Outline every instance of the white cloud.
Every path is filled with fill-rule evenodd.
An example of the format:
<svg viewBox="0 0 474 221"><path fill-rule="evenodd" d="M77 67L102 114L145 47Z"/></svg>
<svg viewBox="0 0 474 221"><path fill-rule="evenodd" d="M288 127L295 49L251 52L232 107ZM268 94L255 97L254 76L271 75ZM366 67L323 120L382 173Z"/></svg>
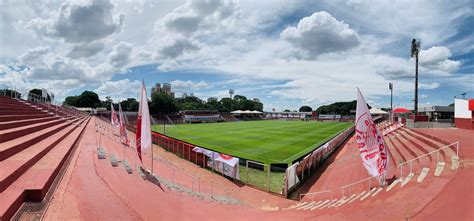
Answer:
<svg viewBox="0 0 474 221"><path fill-rule="evenodd" d="M314 58L323 53L345 51L353 48L359 45L360 41L357 33L353 29L349 28L349 25L336 19L325 11L313 13L311 16L302 18L298 23L296 27L289 27L281 32L281 38L291 43L295 47L303 51L302 58Z"/></svg>
<svg viewBox="0 0 474 221"><path fill-rule="evenodd" d="M28 22L27 27L36 31L40 36L44 36L52 38L60 38L67 42L71 42L75 43L80 42L89 42L102 39L114 33L119 33L121 30L125 14L115 14L114 9L114 5L108 0L92 0L89 2L82 2L82 4L72 4L68 2L62 4L59 9L50 18L46 19L37 18Z"/></svg>
<svg viewBox="0 0 474 221"><path fill-rule="evenodd" d="M135 81L131 81L128 79L122 79L124 80L113 81L109 81L105 82L99 87L95 90L94 91L99 95L101 99L105 99L105 97L110 96L114 101L115 102L119 100L124 100L127 98L132 97L136 97L137 92L139 91L141 86L141 82L136 80Z"/></svg>
<svg viewBox="0 0 474 221"><path fill-rule="evenodd" d="M344 0L327 0L318 3L325 5L334 15L352 23L361 28L374 33L379 33L387 36L403 39L421 38L423 45L430 46L441 43L457 33L458 25L462 20L470 17L474 13L471 0L450 1L440 1L422 0L418 1L402 0L398 1Z"/></svg>
<svg viewBox="0 0 474 221"><path fill-rule="evenodd" d="M111 53L109 54L108 58L108 62L114 67L119 68L123 67L129 63L131 59L131 54L133 50L133 46L130 44L126 42L120 42L120 43L114 46Z"/></svg>
<svg viewBox="0 0 474 221"><path fill-rule="evenodd" d="M95 42L91 43L77 44L72 46L70 51L67 54L68 57L75 58L75 59L84 57L86 58L91 57L102 51L104 48L104 44L101 42Z"/></svg>
<svg viewBox="0 0 474 221"><path fill-rule="evenodd" d="M436 72L447 73L453 73L457 71L461 65L461 62L447 59L452 56L450 49L446 47L438 46L434 46L426 50L421 50L419 54L420 66L426 67L428 69Z"/></svg>
<svg viewBox="0 0 474 221"><path fill-rule="evenodd" d="M38 47L36 48L30 49L24 54L19 57L19 61L23 64L29 66L41 65L44 64L43 59L42 61L43 55L47 54L51 52L51 48L49 47Z"/></svg>
<svg viewBox="0 0 474 221"><path fill-rule="evenodd" d="M426 90L435 89L437 88L441 85L438 82L435 82L431 83L420 83L419 85L419 89L428 89Z"/></svg>
<svg viewBox="0 0 474 221"><path fill-rule="evenodd" d="M199 51L208 44L215 46L226 43L230 39L226 38L231 34L235 35L239 32L237 24L240 17L239 7L237 2L229 0L224 1L214 0L206 1L188 1L184 4L176 8L171 12L156 21L153 30L154 34L149 43L156 48L157 57L162 64L160 70L167 70L178 66L187 59L190 59L190 54L195 53Z"/></svg>
<svg viewBox="0 0 474 221"><path fill-rule="evenodd" d="M175 58L185 53L195 51L200 49L197 42L193 41L194 40L186 39L181 37L177 37L171 38L166 37L162 38L157 47L158 56L164 58Z"/></svg>
<svg viewBox="0 0 474 221"><path fill-rule="evenodd" d="M170 83L172 86L173 90L185 91L190 90L195 90L211 88L212 86L207 83L208 82L202 81L196 82L188 80L189 81L176 80L175 81L171 81Z"/></svg>

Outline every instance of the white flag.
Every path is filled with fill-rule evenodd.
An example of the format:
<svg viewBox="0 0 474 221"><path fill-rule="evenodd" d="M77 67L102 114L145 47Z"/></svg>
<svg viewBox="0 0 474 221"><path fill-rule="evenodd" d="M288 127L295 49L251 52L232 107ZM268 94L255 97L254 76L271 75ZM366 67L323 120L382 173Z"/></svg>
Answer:
<svg viewBox="0 0 474 221"><path fill-rule="evenodd" d="M111 124L114 126L119 127L120 125L119 118L118 120L117 115L112 103L111 104Z"/></svg>
<svg viewBox="0 0 474 221"><path fill-rule="evenodd" d="M378 131L373 121L365 100L359 89L358 90L357 100L356 119L356 139L362 160L365 167L368 171L370 175L379 177L379 181L382 183L388 163L388 154L386 146L384 142L383 138Z"/></svg>
<svg viewBox="0 0 474 221"><path fill-rule="evenodd" d="M119 110L120 128L120 135L122 143L126 144L126 145L130 146L130 141L127 134L126 129L125 120L121 106L120 101L119 103Z"/></svg>
<svg viewBox="0 0 474 221"><path fill-rule="evenodd" d="M148 104L146 89L144 82L142 81L141 95L140 99L138 115L136 127L136 138L137 150L140 160L142 160L142 150L148 149L152 147L151 132L151 124L149 111Z"/></svg>

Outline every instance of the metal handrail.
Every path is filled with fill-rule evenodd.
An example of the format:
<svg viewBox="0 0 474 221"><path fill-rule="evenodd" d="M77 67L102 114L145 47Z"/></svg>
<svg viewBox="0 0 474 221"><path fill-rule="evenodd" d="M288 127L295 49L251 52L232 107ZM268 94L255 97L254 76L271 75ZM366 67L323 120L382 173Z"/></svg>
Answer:
<svg viewBox="0 0 474 221"><path fill-rule="evenodd" d="M168 160L160 158L156 157L158 158L153 158L154 161L161 162L163 166L164 166L172 170L172 176L169 181L171 181L171 185L173 186L176 184L175 179L175 174L180 174L185 176L191 179L192 181L191 189L194 193L196 189L198 193L201 193L201 183L202 177L199 177L185 172L181 170L168 161ZM110 129L108 125L111 122L108 122L103 119L97 117L96 119L100 121L102 121L102 123L98 123L96 126L96 131L100 133L102 132L97 128L100 128L104 130L110 138ZM210 187L210 190L211 198L214 198L214 193L213 189L217 186L221 186L211 181L207 182ZM133 148L131 144L128 149L136 153L136 148ZM144 156L149 156L151 155L147 153L143 153ZM225 188L224 191L229 191L229 189ZM202 186L204 186L205 181Z"/></svg>
<svg viewBox="0 0 474 221"><path fill-rule="evenodd" d="M38 103L46 106L44 107L38 107L42 109L46 108L47 112L55 112L56 116L58 113L58 111L68 116L76 115L75 116L81 115L82 117L87 115L70 106L53 101L47 101L47 97L40 96L18 88L14 88L7 85L5 85L0 95L7 96L7 92L9 89L11 98L20 99L24 100L30 103Z"/></svg>
<svg viewBox="0 0 474 221"><path fill-rule="evenodd" d="M400 167L400 178L403 178L403 165L410 164L410 173L412 173L412 169L413 161L417 160L424 157L428 156L436 152L437 156L436 154L437 164L439 161L439 157L440 151L445 149L454 145L456 145L456 156L459 156L459 141L457 141L455 142L437 149L430 152L417 157L398 164L397 169Z"/></svg>
<svg viewBox="0 0 474 221"><path fill-rule="evenodd" d="M342 194L343 198L345 196L345 192L346 188L353 186L360 183L364 182L368 180L368 188L369 192L372 186L371 183L371 179L373 179L373 178L377 180L377 177L375 176L371 176L367 178L364 178L364 179L345 185L340 187L341 190L342 188Z"/></svg>
<svg viewBox="0 0 474 221"><path fill-rule="evenodd" d="M326 193L330 192L329 193L331 194L330 197L331 201L333 199L332 195L332 190L322 190L324 191L313 192L307 193L303 193L299 195L299 198L300 202L303 196L312 195L316 195ZM312 199L314 199L313 197Z"/></svg>

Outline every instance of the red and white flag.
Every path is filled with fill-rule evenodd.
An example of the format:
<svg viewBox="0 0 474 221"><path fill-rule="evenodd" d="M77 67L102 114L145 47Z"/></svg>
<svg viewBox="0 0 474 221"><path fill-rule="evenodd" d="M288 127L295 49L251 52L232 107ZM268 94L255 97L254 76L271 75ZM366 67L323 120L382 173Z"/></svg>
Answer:
<svg viewBox="0 0 474 221"><path fill-rule="evenodd" d="M356 119L356 139L362 160L365 167L368 171L371 176L378 176L381 184L384 185L385 173L387 169L388 161L388 153L387 148L384 142L383 138L377 129L373 121L365 100L359 89L358 90L357 100Z"/></svg>
<svg viewBox="0 0 474 221"><path fill-rule="evenodd" d="M111 124L114 126L119 127L120 125L119 120L118 120L116 112L111 102Z"/></svg>
<svg viewBox="0 0 474 221"><path fill-rule="evenodd" d="M125 124L124 118L121 106L119 101L119 111L120 129L120 135L122 143L127 145L130 146L130 141L127 134Z"/></svg>
<svg viewBox="0 0 474 221"><path fill-rule="evenodd" d="M142 162L142 150L148 149L152 147L151 132L151 124L149 111L148 104L146 89L144 82L142 81L141 95L139 103L139 108L137 121L136 128L136 142L137 152L140 159Z"/></svg>

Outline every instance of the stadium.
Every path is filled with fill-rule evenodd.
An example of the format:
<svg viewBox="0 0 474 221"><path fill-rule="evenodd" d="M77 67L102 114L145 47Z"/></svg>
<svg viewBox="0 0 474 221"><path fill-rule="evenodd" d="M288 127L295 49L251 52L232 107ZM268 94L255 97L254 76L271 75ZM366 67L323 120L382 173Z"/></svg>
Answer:
<svg viewBox="0 0 474 221"><path fill-rule="evenodd" d="M0 220L364 220L474 220L474 103L470 70L472 49L458 46L471 42L470 33L465 33L464 4L433 3L427 11L411 12L419 3L406 6L363 2L333 3L323 1L318 5L303 1L299 3L227 1L145 2L119 2L90 0L43 4L2 2L2 30L12 35L1 39L0 68ZM444 33L460 31L453 37L438 42L393 20L381 29L372 21L384 11L398 12L404 10L409 16L397 15L412 22L414 26L435 36L431 25ZM433 24L424 23L433 11L456 25L449 29L433 17ZM404 47L409 55L400 55L399 50ZM444 12L449 5L456 13ZM17 32L21 29L29 30L27 35ZM422 46L419 37L427 40ZM36 44L42 47L27 48Z"/></svg>

